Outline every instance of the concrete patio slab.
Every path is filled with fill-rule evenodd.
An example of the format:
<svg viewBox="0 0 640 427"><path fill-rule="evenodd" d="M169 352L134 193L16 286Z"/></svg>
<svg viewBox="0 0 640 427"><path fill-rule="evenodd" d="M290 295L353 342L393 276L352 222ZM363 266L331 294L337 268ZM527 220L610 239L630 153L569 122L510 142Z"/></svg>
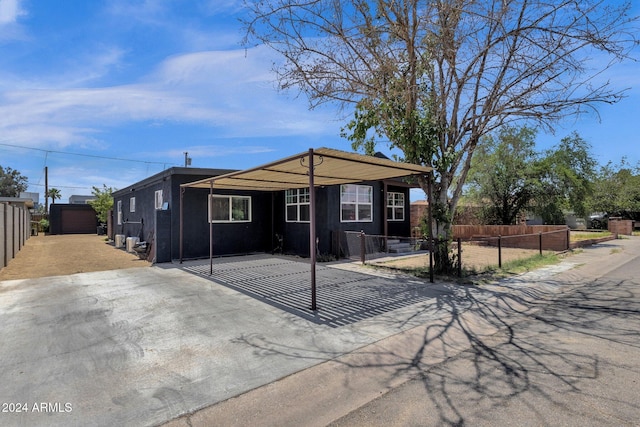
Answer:
<svg viewBox="0 0 640 427"><path fill-rule="evenodd" d="M316 278L318 311L310 310L311 300L310 263L299 258L258 254L241 257L218 258L210 265L209 261L196 261L186 262L179 266L183 269L250 296L268 304L316 323L333 327L343 326L418 303L431 300L442 292L441 286L426 286L424 281L411 276L399 274L382 274L371 268L358 267L356 263L347 263L317 264L316 269Z"/></svg>

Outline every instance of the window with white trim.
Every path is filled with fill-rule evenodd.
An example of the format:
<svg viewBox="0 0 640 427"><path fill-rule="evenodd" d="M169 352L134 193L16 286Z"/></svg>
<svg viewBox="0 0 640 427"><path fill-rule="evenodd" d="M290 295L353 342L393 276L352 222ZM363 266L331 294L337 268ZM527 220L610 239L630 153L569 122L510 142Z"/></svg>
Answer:
<svg viewBox="0 0 640 427"><path fill-rule="evenodd" d="M286 222L310 222L310 197L309 188L303 188L301 189L291 189L285 191L285 202Z"/></svg>
<svg viewBox="0 0 640 427"><path fill-rule="evenodd" d="M118 200L117 203L117 225L122 225L123 220L122 207L122 200Z"/></svg>
<svg viewBox="0 0 640 427"><path fill-rule="evenodd" d="M341 222L373 222L373 187L365 185L345 184L340 186L340 198Z"/></svg>
<svg viewBox="0 0 640 427"><path fill-rule="evenodd" d="M163 190L156 190L155 192L154 205L156 210L162 209L163 201Z"/></svg>
<svg viewBox="0 0 640 427"><path fill-rule="evenodd" d="M135 201L136 201L135 197L131 197L130 200L130 212L134 213L136 208Z"/></svg>
<svg viewBox="0 0 640 427"><path fill-rule="evenodd" d="M209 222L217 223L234 222L251 222L251 196L245 196L211 195L209 198L209 203L208 218Z"/></svg>
<svg viewBox="0 0 640 427"><path fill-rule="evenodd" d="M404 221L405 215L404 193L392 192L387 192L387 221Z"/></svg>

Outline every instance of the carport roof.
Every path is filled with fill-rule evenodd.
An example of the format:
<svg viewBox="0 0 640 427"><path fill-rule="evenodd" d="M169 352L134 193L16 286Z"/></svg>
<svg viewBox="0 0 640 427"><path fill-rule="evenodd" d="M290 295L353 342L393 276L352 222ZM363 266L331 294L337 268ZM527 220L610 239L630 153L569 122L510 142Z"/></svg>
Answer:
<svg viewBox="0 0 640 427"><path fill-rule="evenodd" d="M288 157L274 162L253 168L183 184L180 186L191 188L208 188L246 190L273 191L309 187L309 158L313 157L313 181L315 186L326 186L403 177L428 173L432 168L413 164L396 162L391 160L326 148L319 148Z"/></svg>

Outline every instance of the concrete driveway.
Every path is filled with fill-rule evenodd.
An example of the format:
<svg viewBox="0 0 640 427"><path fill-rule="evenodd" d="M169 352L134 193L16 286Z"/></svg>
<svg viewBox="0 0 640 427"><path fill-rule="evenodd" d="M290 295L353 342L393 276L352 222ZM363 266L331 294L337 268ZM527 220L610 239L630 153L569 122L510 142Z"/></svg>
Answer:
<svg viewBox="0 0 640 427"><path fill-rule="evenodd" d="M346 307L318 298L322 313L331 313L323 318L294 305L292 310L282 303L273 304L268 295L257 299L250 290L221 284L183 269L164 266L86 273L55 277L0 282L0 355L2 362L0 369L0 425L51 425L138 426L155 425L198 410L379 340L442 316L448 309L438 300L461 290L440 284L430 284L412 278L365 275L361 272L322 268L318 270L319 283L328 283L330 277L348 277L347 284L332 283L328 285L348 291L357 287L359 296ZM376 296L386 300L377 306L355 307ZM304 290L308 282L293 275L287 282ZM286 267L308 271L307 263L295 262ZM239 280L235 286L246 286L246 280ZM271 286L286 282L277 278Z"/></svg>
<svg viewBox="0 0 640 427"><path fill-rule="evenodd" d="M0 282L0 426L67 426L158 425L167 422L172 426L231 425L324 426L406 382L423 375L425 370L470 349L472 355L520 319L535 316L546 304L587 278L591 280L617 265L628 263L639 240L623 240L596 246L555 265L497 283L480 286L432 284L406 276L377 275L352 263L318 268L320 314L308 311L308 263L263 257L219 261L213 281L205 272L209 267L195 262L179 266L149 267ZM550 279L562 274L563 280Z"/></svg>

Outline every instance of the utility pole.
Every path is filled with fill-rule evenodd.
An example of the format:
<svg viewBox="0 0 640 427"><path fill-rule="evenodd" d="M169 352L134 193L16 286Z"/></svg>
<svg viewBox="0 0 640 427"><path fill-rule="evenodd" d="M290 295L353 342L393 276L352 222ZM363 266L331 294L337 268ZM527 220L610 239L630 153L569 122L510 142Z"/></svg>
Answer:
<svg viewBox="0 0 640 427"><path fill-rule="evenodd" d="M47 215L49 211L48 208L48 168L49 167L45 166L45 172L44 170L45 178L45 212Z"/></svg>
<svg viewBox="0 0 640 427"><path fill-rule="evenodd" d="M184 167L187 167L191 165L192 158L188 157L188 152L184 152L185 158L184 163Z"/></svg>

